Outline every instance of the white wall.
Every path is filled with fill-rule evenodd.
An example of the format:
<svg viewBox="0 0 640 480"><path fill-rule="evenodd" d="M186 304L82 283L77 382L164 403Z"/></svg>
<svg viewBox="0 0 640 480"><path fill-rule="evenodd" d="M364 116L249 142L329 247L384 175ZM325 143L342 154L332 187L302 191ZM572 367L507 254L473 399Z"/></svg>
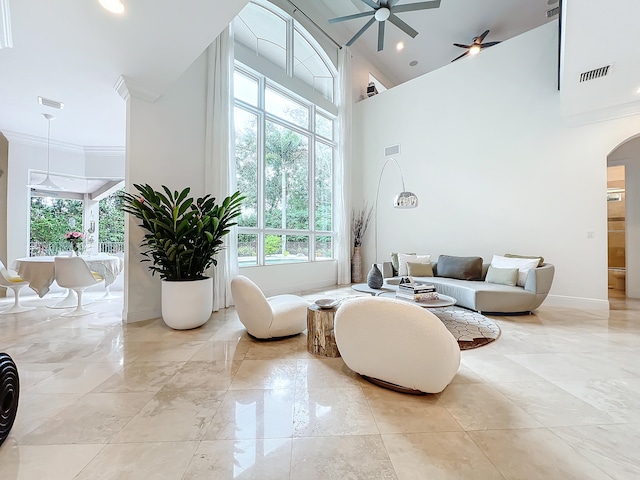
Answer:
<svg viewBox="0 0 640 480"><path fill-rule="evenodd" d="M155 102L151 103L131 96L127 104L127 150L126 191L134 192L133 184L151 184L155 189L165 185L174 190L181 190L188 186L194 196L202 195L204 191L204 167L206 84L206 55L202 54L167 92ZM151 277L146 263L139 263L143 259L139 245L144 233L134 218L127 216L128 242L125 275L125 301L123 320L130 322L159 317L161 313L160 292L160 282L158 277Z"/></svg>
<svg viewBox="0 0 640 480"><path fill-rule="evenodd" d="M608 157L609 165L625 165L625 203L626 207L625 222L626 238L625 242L626 274L626 286L627 296L640 299L640 251L637 247L640 243L640 138L634 138L617 147Z"/></svg>
<svg viewBox="0 0 640 480"><path fill-rule="evenodd" d="M607 242L606 203L602 200L606 190L606 156L617 144L640 131L640 116L572 128L566 126L561 115L560 95L556 89L557 23L553 22L483 52L401 85L356 105L354 142L365 199L373 202L380 171L384 162L383 147L401 143L401 154L398 159L404 170L407 189L415 192L420 198L420 208L413 210L392 210L392 198L400 189L399 177L393 166L387 169L380 194L379 219L379 256L387 258L390 251L414 251L427 254L478 255L489 261L493 254L516 253L542 255L557 268L552 290L556 302L607 307ZM374 258L372 233L366 237L365 248L367 264Z"/></svg>

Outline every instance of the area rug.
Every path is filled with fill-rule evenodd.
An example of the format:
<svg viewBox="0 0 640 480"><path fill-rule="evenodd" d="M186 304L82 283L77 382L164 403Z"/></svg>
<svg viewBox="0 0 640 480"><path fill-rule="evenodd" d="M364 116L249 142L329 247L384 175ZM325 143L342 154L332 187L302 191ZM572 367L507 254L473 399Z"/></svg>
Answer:
<svg viewBox="0 0 640 480"><path fill-rule="evenodd" d="M500 334L500 328L490 319L479 313L459 307L451 306L453 307L434 308L430 308L429 311L435 314L444 324L457 340L461 350L466 350L480 347L492 342L498 338Z"/></svg>

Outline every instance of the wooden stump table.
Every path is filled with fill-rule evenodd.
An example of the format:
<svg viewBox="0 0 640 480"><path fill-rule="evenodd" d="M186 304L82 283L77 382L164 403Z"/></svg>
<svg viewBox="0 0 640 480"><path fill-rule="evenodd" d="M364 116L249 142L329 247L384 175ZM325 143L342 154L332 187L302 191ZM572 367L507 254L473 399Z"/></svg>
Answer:
<svg viewBox="0 0 640 480"><path fill-rule="evenodd" d="M338 307L328 308L321 308L314 304L308 307L307 322L307 350L311 353L328 357L339 357L340 355L335 339L334 332L334 317Z"/></svg>

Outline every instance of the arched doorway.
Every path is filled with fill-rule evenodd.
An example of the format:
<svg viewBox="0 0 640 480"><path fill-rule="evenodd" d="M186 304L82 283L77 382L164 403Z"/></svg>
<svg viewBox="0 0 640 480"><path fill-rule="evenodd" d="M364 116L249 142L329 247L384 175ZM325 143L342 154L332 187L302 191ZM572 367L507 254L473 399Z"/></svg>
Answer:
<svg viewBox="0 0 640 480"><path fill-rule="evenodd" d="M627 140L611 151L607 158L608 177L607 188L608 236L608 272L609 298L640 298L640 249L629 247L640 243L640 136L635 136Z"/></svg>

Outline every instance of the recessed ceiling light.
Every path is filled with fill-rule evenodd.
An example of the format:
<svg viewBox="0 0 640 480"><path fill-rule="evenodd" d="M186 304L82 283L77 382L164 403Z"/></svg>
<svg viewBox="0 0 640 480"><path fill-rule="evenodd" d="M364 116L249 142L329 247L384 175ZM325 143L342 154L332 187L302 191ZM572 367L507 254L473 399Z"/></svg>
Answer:
<svg viewBox="0 0 640 480"><path fill-rule="evenodd" d="M124 13L125 8L123 3L119 0L99 0L99 2L103 8L113 13L120 14Z"/></svg>
<svg viewBox="0 0 640 480"><path fill-rule="evenodd" d="M401 41L397 43L396 48L399 51L403 50L405 45L404 46L404 42Z"/></svg>
<svg viewBox="0 0 640 480"><path fill-rule="evenodd" d="M411 67L418 65L418 61L414 60L410 62L409 65L409 66L413 66Z"/></svg>

